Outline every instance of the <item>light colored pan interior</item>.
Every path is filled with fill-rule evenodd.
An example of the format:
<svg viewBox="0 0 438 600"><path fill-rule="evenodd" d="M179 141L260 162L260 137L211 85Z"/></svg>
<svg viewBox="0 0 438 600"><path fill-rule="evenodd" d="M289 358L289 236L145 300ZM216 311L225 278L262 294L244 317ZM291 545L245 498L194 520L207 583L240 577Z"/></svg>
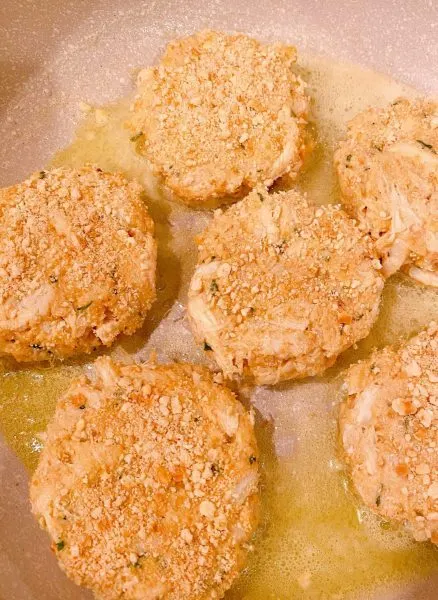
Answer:
<svg viewBox="0 0 438 600"><path fill-rule="evenodd" d="M339 1L300 0L289 2L278 0L232 0L204 2L193 0L152 0L145 2L130 0L67 0L2 0L0 10L0 186L18 182L31 172L46 166L56 152L70 143L81 116L80 101L101 106L128 94L133 90L132 75L140 66L152 64L170 39L204 28L242 31L265 40L287 41L304 52L302 66L312 68L315 54L360 65L388 75L427 94L438 94L438 4L432 0ZM27 501L28 472L0 435L0 600L71 600L92 597L69 582L58 568L49 548L48 540L31 517ZM252 391L252 399L263 416L272 418L276 454L293 454L293 440L281 435L282 426L299 417L300 394L310 405L328 392L321 382L309 381L295 393L285 387L273 392L262 390ZM176 329L166 325L156 328L145 352L156 346L162 359L185 358L201 360L200 353L193 353L190 333L180 324ZM422 600L437 598L438 578L432 578L371 594L364 593L364 597ZM189 213L175 211L177 227L188 229L187 240L206 223L201 215L192 219ZM336 72L330 73L332 63L318 60L321 70L319 81L335 78L341 87L342 78L351 76L351 68L338 66ZM178 324L183 313L184 290L175 298L170 317ZM349 110L336 98L328 94L324 97L332 104L334 110ZM181 252L189 255L194 249L191 241L181 240ZM436 295L430 294L428 314L436 314ZM271 599L288 600L299 596L276 595L274 590ZM360 104L360 81L353 78L350 85L357 85L356 96ZM326 191L323 185L314 187L322 201ZM402 294L404 288L395 286L388 294ZM310 587L299 598L314 598ZM402 306L394 319L407 316ZM424 317L413 315L414 323L421 324ZM191 268L194 258L188 258L184 268ZM340 600L344 596L326 595L333 600ZM319 80L316 76L311 83L316 88ZM352 555L351 570L357 568ZM172 346L175 335L179 346ZM230 598L240 598L237 591ZM315 110L326 114L321 106Z"/></svg>

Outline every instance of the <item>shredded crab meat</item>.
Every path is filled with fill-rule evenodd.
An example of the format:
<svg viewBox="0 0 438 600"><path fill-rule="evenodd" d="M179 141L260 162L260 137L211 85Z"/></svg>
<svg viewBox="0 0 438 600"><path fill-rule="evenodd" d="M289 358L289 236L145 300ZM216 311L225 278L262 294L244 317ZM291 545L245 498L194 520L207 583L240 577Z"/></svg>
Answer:
<svg viewBox="0 0 438 600"><path fill-rule="evenodd" d="M413 266L409 270L409 276L413 279L423 284L431 286L438 288L438 273L430 271Z"/></svg>
<svg viewBox="0 0 438 600"><path fill-rule="evenodd" d="M382 259L382 275L387 278L399 270L409 259L410 253L414 252L418 254L418 241L419 235L422 239L426 235L425 226L421 219L413 209L409 201L407 194L402 192L397 184L392 184L384 174L380 179L381 185L381 192L389 197L391 201L391 227L389 232L383 236L377 243L377 247L387 250L387 256ZM424 275L421 279L425 280Z"/></svg>
<svg viewBox="0 0 438 600"><path fill-rule="evenodd" d="M430 165L434 168L436 168L438 164L438 156L430 151L420 147L418 143L408 142L401 142L392 145L387 151L398 155L404 157L412 158L420 160L424 165Z"/></svg>
<svg viewBox="0 0 438 600"><path fill-rule="evenodd" d="M257 484L257 473L250 472L245 476L241 479L235 487L232 495L235 500L238 504L243 504L248 497L254 490Z"/></svg>
<svg viewBox="0 0 438 600"><path fill-rule="evenodd" d="M387 256L382 259L382 273L385 278L387 278L398 271L406 261L409 255L409 247L404 239L400 238L396 238L389 250Z"/></svg>
<svg viewBox="0 0 438 600"><path fill-rule="evenodd" d="M47 315L49 312L55 296L54 288L47 285L42 285L38 290L24 298L8 311L4 307L0 307L0 316L3 316L7 312L19 315L15 318L4 318L0 320L0 328L9 329L9 330L22 328L39 319Z"/></svg>

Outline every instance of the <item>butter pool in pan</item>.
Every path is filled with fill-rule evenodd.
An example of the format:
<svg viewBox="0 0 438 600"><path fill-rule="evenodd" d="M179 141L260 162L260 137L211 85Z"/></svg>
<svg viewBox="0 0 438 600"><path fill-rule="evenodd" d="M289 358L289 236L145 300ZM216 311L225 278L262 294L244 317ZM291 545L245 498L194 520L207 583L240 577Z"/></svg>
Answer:
<svg viewBox="0 0 438 600"><path fill-rule="evenodd" d="M372 597L380 588L403 589L438 571L436 551L430 544L414 543L402 529L379 519L362 506L354 494L339 455L337 432L338 406L343 397L339 372L353 361L367 356L372 349L394 342L415 332L435 317L438 298L436 290L414 284L402 275L396 275L386 283L380 316L370 336L340 358L335 366L322 377L268 388L243 387L240 394L257 409L256 429L260 446L263 477L262 495L263 511L262 521L247 568L226 597L239 599L340 598ZM145 169L142 160L134 151L125 122L129 116L130 96L102 106L93 105L88 96L84 96L74 141L50 159L49 164L57 166L80 166L85 162L98 163L103 169L123 171L128 177L139 179L150 195L150 211L155 221L159 246L158 269L158 299L143 329L133 336L122 339L110 352L113 357L124 360L129 356L145 360L156 349L159 360L206 361L194 343L185 318L184 309L187 289L196 260L195 235L203 230L211 217L211 213L198 211L161 199ZM298 186L317 202L338 201L338 191L332 168L332 149L345 131L347 121L367 105L381 106L401 95L414 98L419 92L382 75L348 63L341 63L300 51L299 67L309 84L317 141L313 156L298 181ZM11 368L7 363L0 377L0 426L5 439L30 471L34 469L41 446L39 434L52 416L56 399L74 376L89 369L89 362L77 360L50 367Z"/></svg>

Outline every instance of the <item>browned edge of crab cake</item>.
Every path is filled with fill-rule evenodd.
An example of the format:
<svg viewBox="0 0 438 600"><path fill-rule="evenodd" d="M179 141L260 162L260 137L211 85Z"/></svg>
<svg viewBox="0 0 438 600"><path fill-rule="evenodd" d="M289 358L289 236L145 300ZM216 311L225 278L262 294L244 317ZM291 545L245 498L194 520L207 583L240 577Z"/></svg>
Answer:
<svg viewBox="0 0 438 600"><path fill-rule="evenodd" d="M438 102L431 99L418 99L414 101L400 98L387 107L379 109L371 108L359 114L350 122L346 139L340 143L334 157L345 207L376 240L379 253L383 259L383 274L387 277L402 267L414 280L438 287Z"/></svg>
<svg viewBox="0 0 438 600"><path fill-rule="evenodd" d="M222 597L242 569L258 519L258 452L253 427L253 414L247 412L229 389L213 382L212 374L205 368L186 364L154 364L121 365L106 357L96 359L93 378L82 377L72 383L65 395L59 399L54 417L48 427L45 443L30 489L32 509L41 526L48 531L60 566L76 583L92 589L98 598L110 600L172 599L189 598L196 600Z"/></svg>
<svg viewBox="0 0 438 600"><path fill-rule="evenodd" d="M157 250L154 235L154 225L143 199L141 185L126 180L121 174L103 172L98 167L86 166L80 169L60 168L38 172L22 183L0 190L0 234L3 242L0 257L0 353L20 361L32 361L66 357L83 352L89 352L101 345L110 345L120 333L132 334L142 323L155 298L155 277Z"/></svg>
<svg viewBox="0 0 438 600"><path fill-rule="evenodd" d="M330 205L318 207L311 206L304 197L294 190L269 195L266 190L258 189L226 211L217 210L213 220L198 239L198 263L190 285L188 297L188 316L196 339L212 354L227 377L245 377L259 384L274 384L280 381L320 374L334 363L339 354L368 334L378 314L383 279L379 272L381 265L376 256L373 243L338 206Z"/></svg>
<svg viewBox="0 0 438 600"><path fill-rule="evenodd" d="M297 57L295 48L281 44L264 44L243 34L228 34L211 31L202 31L192 36L175 41L169 44L158 66L141 70L138 79L138 91L129 125L137 151L144 156L164 189L175 198L196 207L211 207L243 197L260 182L268 186L281 176L287 174L294 176L300 170L306 150L308 138L306 128L310 102L304 92L305 84L292 70Z"/></svg>
<svg viewBox="0 0 438 600"><path fill-rule="evenodd" d="M370 358L352 366L346 373L347 400L341 405L340 420L340 433L345 459L349 467L354 486L362 501L373 511L385 519L405 523L416 540L438 542L438 325L432 322L428 328L399 347L387 347L374 353Z"/></svg>

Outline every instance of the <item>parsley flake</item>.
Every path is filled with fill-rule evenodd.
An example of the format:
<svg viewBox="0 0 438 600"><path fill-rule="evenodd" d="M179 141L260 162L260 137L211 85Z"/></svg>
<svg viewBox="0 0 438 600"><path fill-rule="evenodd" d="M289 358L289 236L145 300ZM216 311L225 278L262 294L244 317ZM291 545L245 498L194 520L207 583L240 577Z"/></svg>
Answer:
<svg viewBox="0 0 438 600"><path fill-rule="evenodd" d="M92 301L91 301L86 304L77 308L76 311L79 312L83 311L90 307L90 305L94 302Z"/></svg>
<svg viewBox="0 0 438 600"><path fill-rule="evenodd" d="M436 152L431 144L429 144L421 140L416 140L422 147L427 149L436 154Z"/></svg>
<svg viewBox="0 0 438 600"><path fill-rule="evenodd" d="M138 132L137 134L133 135L130 139L131 142L135 142L139 140L143 135L143 132Z"/></svg>

